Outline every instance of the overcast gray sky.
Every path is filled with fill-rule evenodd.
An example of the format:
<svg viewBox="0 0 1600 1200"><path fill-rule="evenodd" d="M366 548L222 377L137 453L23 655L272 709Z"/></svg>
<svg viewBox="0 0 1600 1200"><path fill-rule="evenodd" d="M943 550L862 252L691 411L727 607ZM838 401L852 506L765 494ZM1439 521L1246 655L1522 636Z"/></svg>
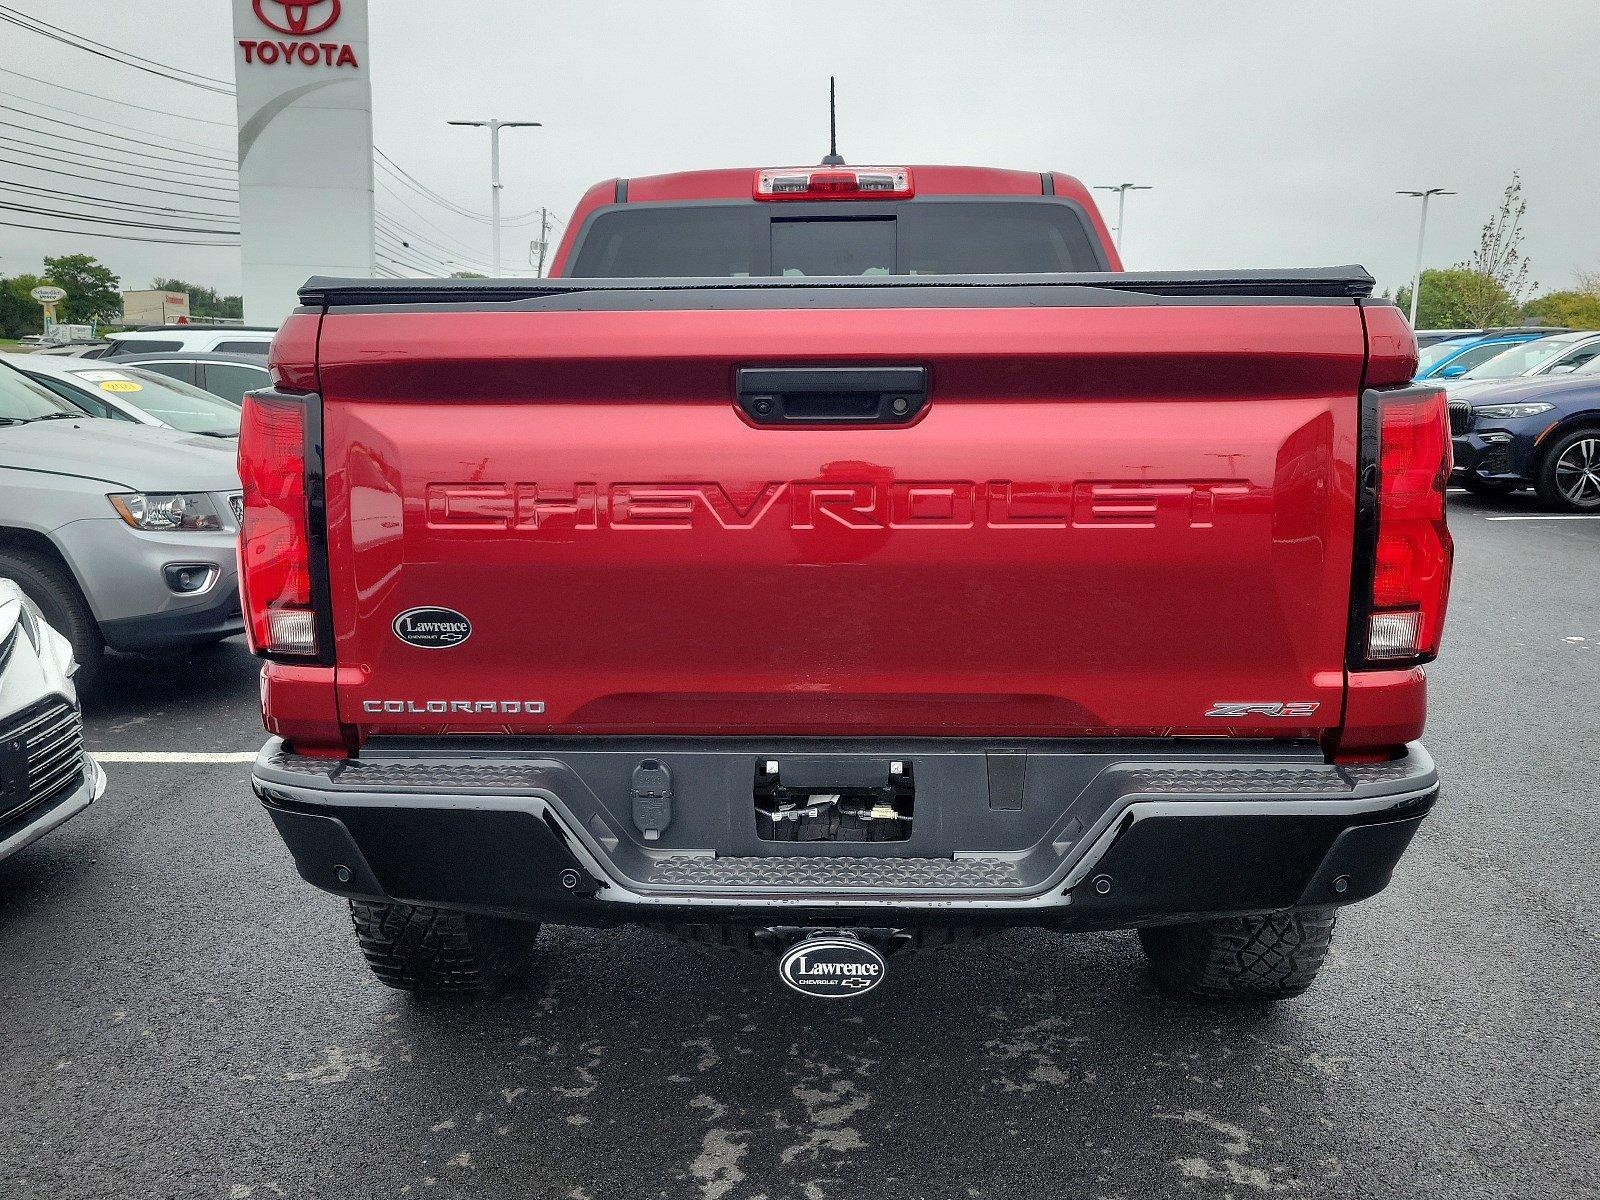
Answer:
<svg viewBox="0 0 1600 1200"><path fill-rule="evenodd" d="M445 126L448 117L538 118L546 128L504 134L507 215L546 204L564 216L587 185L602 178L699 167L811 163L826 150L826 75L840 77L840 149L852 163L948 162L1064 170L1092 185L1131 181L1155 187L1130 199L1124 255L1133 270L1363 263L1390 289L1410 277L1417 208L1394 190L1440 186L1461 194L1434 202L1426 260L1439 267L1467 257L1513 169L1522 171L1528 205L1526 248L1542 291L1571 285L1575 269L1600 269L1600 157L1594 153L1593 118L1600 109L1600 5L1593 0L1548 0L1537 7L1482 0L1292 3L1267 0L892 2L685 0L370 0L375 143L424 183L465 206L487 210L487 135ZM232 78L230 16L224 0L128 0L76 5L10 0L14 7L119 47L207 74ZM187 116L232 122L232 100L141 74L2 26L0 66ZM40 256L86 249L138 287L159 273L237 290L236 250L145 245L0 227L0 274L38 269ZM0 91L103 116L101 129L149 131L232 149L231 129L103 104L0 74ZM488 228L406 195L429 224L380 192L378 208L427 236L488 258ZM508 236L507 264L526 256L530 228ZM0 163L0 180L44 182Z"/></svg>

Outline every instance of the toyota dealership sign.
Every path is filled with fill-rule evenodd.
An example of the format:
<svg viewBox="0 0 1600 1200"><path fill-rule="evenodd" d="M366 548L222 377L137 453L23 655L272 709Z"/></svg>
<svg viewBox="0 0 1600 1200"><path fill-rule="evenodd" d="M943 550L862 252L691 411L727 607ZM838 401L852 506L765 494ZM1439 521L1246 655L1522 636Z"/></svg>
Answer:
<svg viewBox="0 0 1600 1200"><path fill-rule="evenodd" d="M256 323L279 323L295 305L298 286L313 274L369 276L373 273L373 170L366 0L233 0L243 287L246 320Z"/></svg>

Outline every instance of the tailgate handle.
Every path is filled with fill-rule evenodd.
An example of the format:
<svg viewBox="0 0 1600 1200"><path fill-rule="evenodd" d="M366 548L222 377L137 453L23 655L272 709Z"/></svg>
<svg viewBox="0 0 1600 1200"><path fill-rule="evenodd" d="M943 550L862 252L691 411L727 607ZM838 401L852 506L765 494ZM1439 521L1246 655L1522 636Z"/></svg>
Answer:
<svg viewBox="0 0 1600 1200"><path fill-rule="evenodd" d="M925 367L835 367L775 368L740 368L737 373L737 403L751 420L761 425L874 424L903 425L915 419L928 402L927 371Z"/></svg>

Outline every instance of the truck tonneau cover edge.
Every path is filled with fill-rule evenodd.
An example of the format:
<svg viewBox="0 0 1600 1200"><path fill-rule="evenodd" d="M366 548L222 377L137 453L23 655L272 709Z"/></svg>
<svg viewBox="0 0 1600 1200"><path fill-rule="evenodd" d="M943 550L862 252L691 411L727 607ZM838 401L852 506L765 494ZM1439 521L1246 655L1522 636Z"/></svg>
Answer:
<svg viewBox="0 0 1600 1200"><path fill-rule="evenodd" d="M599 293L764 293L769 296L824 291L933 293L953 289L1071 289L1185 298L1356 299L1371 297L1376 280L1361 266L1348 265L1318 268L1135 273L1115 272L996 275L613 279L524 278L503 280L310 278L298 293L302 304L323 307L494 304Z"/></svg>

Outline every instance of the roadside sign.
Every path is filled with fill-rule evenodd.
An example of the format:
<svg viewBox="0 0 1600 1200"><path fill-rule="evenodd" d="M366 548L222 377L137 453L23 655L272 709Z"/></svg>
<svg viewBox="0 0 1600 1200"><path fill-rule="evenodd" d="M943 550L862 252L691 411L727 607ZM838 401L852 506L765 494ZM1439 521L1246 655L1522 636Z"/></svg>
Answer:
<svg viewBox="0 0 1600 1200"><path fill-rule="evenodd" d="M67 293L63 288L53 285L41 285L31 290L30 296L42 305L51 306L60 302L67 297Z"/></svg>

